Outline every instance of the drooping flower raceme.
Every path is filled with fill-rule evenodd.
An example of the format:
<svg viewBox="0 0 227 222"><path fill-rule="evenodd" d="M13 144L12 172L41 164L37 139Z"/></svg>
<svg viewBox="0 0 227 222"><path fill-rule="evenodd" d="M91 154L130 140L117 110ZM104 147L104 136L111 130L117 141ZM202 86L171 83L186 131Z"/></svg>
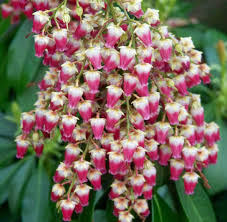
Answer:
<svg viewBox="0 0 227 222"><path fill-rule="evenodd" d="M52 190L51 197L62 210L63 220L70 221L73 212L81 213L84 207L89 204L89 194L91 189L98 190L102 187L101 180L104 174L111 174L114 178L109 195L114 202L114 215L118 217L119 221L133 221L133 210L143 219L149 215L147 200L152 198L152 190L156 183L156 165L170 166L170 179L174 181L184 178L185 193L189 195L193 193L202 169L216 163L218 150L216 142L220 139L219 128L214 122L208 124L204 120L204 110L201 105L200 97L190 92L189 88L200 84L202 80L205 84L209 83L210 71L209 67L202 63L201 53L195 49L191 38L176 38L167 28L160 23L158 10L148 9L144 13L141 8L141 0L112 0L107 3L102 0L72 1L25 1L15 0L7 4L2 5L3 18L12 15L15 22L15 9L19 12L23 12L30 17L33 10L33 32L35 36L35 48L37 57L43 57L43 64L49 68L39 85L40 91L34 110L23 114L21 122L22 128L22 134L16 138L17 148L17 158L23 158L29 146L33 146L36 153L40 156L45 145L45 138L51 138L55 131L59 131L66 148L63 162L60 163L53 178L55 183Z"/></svg>

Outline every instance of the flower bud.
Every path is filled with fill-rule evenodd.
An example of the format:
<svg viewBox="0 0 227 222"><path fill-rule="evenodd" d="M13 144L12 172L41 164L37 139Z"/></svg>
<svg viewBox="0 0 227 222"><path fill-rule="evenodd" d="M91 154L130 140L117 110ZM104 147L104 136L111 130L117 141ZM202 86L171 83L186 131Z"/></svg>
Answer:
<svg viewBox="0 0 227 222"><path fill-rule="evenodd" d="M166 113L169 121L171 125L175 125L179 123L178 116L179 118L180 106L181 108L180 104L173 102L171 103L167 103L165 106Z"/></svg>
<svg viewBox="0 0 227 222"><path fill-rule="evenodd" d="M150 161L146 161L145 164L145 168L143 170L143 175L146 181L150 186L154 186L156 183L156 169Z"/></svg>

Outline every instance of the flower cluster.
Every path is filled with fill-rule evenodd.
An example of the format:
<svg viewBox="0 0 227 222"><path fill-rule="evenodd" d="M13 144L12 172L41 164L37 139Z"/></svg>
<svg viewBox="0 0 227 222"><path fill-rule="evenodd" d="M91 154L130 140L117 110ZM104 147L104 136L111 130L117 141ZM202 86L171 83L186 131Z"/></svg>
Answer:
<svg viewBox="0 0 227 222"><path fill-rule="evenodd" d="M122 222L129 222L133 220L133 210L142 220L150 214L147 202L152 196L152 190L156 183L156 165L170 166L170 179L175 181L183 177L185 188L185 193L189 195L193 193L202 169L216 163L218 148L216 142L220 139L219 128L214 122L208 124L204 120L204 110L201 105L200 96L189 92L188 89L201 83L206 84L210 82L210 67L202 62L202 52L195 50L191 37L185 38L176 38L166 27L161 25L158 10L153 9L141 10L141 0L111 0L106 3L102 0L65 0L60 3L55 2L55 7L48 9L40 7L33 15L33 33L35 33L35 48L37 57L43 57L43 64L50 67L39 84L40 91L35 105L35 109L22 115L22 135L17 137L17 158L23 158L29 146L33 146L37 156L41 156L44 146L44 140L53 136L56 131L60 131L62 141L67 143L65 151L64 161L60 163L53 178L55 183L52 190L51 197L61 209L64 221L70 221L73 212L81 213L84 207L89 204L89 193L91 189L98 190L102 188L101 177L106 173L111 174L114 178L108 198L114 201L114 214Z"/></svg>

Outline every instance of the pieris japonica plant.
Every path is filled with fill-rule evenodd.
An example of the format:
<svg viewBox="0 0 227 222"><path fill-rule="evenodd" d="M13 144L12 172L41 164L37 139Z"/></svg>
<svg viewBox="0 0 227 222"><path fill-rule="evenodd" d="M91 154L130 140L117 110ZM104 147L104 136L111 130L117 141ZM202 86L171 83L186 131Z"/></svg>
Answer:
<svg viewBox="0 0 227 222"><path fill-rule="evenodd" d="M40 90L34 109L21 115L22 134L16 138L17 148L17 158L23 158L29 146L33 147L37 155L41 157L45 144L45 139L52 138L58 130L61 135L61 139L65 144L64 160L59 164L53 177L55 184L52 189L51 198L62 212L64 221L70 221L73 213L80 214L89 203L89 193L91 189L99 191L102 187L102 177L109 173L114 178L110 188L109 197L114 203L114 209L113 214L122 222L132 222L135 212L143 221L150 214L147 201L152 199L152 191L156 183L156 168L157 164L167 167L170 171L170 180L176 181L183 177L186 195L192 195L200 177L209 185L201 170L216 162L218 150L216 142L220 139L219 128L215 122L208 123L204 122L204 110L201 105L200 96L192 93L189 89L201 83L209 84L211 75L209 66L202 61L202 53L196 50L190 37L182 38L175 37L159 20L159 11L155 9L148 9L144 12L141 7L141 0L85 0L41 1L11 0L9 4L2 4L2 17L12 16L13 23L18 19L21 12L33 19L33 28L36 56L43 57L43 64L49 68L39 85Z"/></svg>

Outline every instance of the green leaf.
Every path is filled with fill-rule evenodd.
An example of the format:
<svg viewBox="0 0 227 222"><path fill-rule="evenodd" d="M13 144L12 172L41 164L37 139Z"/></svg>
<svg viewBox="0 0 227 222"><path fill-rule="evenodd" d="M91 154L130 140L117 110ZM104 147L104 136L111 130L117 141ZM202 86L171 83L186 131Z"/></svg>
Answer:
<svg viewBox="0 0 227 222"><path fill-rule="evenodd" d="M32 80L39 67L40 63L41 60L35 57L34 46L34 41L32 36L31 36L26 39L26 35L31 31L31 21L26 20L19 29L9 47L8 56L7 74L10 85L14 87L16 91L21 93L28 82Z"/></svg>
<svg viewBox="0 0 227 222"><path fill-rule="evenodd" d="M116 219L118 218L114 216L113 213L113 209L114 209L113 205L113 201L112 201L109 199L108 198L106 209L106 216L107 222L115 222L119 221Z"/></svg>
<svg viewBox="0 0 227 222"><path fill-rule="evenodd" d="M154 195L152 201L152 221L157 222L167 222L178 221L177 215L172 210L162 198L158 193Z"/></svg>
<svg viewBox="0 0 227 222"><path fill-rule="evenodd" d="M31 110L34 106L34 104L37 99L37 93L39 89L37 84L34 86L32 86L25 89L22 94L18 96L17 100L22 111L27 111ZM36 83L38 83L44 75L46 68L42 66L41 66L36 73L35 76L32 81Z"/></svg>
<svg viewBox="0 0 227 222"><path fill-rule="evenodd" d="M14 164L4 168L1 168L0 171L1 178L0 179L0 191L1 189L0 196L0 204L2 204L6 199L8 196L9 188L8 184L9 185L10 180L14 174L17 170L19 166L23 164L24 160L22 160L15 163Z"/></svg>
<svg viewBox="0 0 227 222"><path fill-rule="evenodd" d="M203 27L197 26L191 26L187 27L175 28L172 30L174 34L176 34L177 37L187 37L191 36L193 41L196 48L202 48L203 39L204 35L204 32Z"/></svg>
<svg viewBox="0 0 227 222"><path fill-rule="evenodd" d="M50 220L50 207L49 200L50 182L48 177L43 166L43 165L40 164L38 169L36 169L29 181L25 189L24 197L22 201L22 222L49 222Z"/></svg>
<svg viewBox="0 0 227 222"><path fill-rule="evenodd" d="M15 131L16 129L16 125L13 123L7 120L3 114L1 112L0 115L0 123L1 121L0 128L0 136L10 137L13 138L14 136Z"/></svg>
<svg viewBox="0 0 227 222"><path fill-rule="evenodd" d="M16 150L15 143L11 140L10 140L0 137L0 167L7 164L14 158L15 158L16 154Z"/></svg>
<svg viewBox="0 0 227 222"><path fill-rule="evenodd" d="M107 222L106 217L106 212L103 210L96 210L94 213L94 222Z"/></svg>
<svg viewBox="0 0 227 222"><path fill-rule="evenodd" d="M221 140L220 141L218 144L219 147L218 160L217 164L213 165L209 165L209 166L204 172L208 180L211 187L212 188L207 191L212 195L217 193L223 190L227 189L227 182L226 165L226 161L227 151L226 147L227 141L227 122L225 121L221 121L223 122L218 123L220 127Z"/></svg>
<svg viewBox="0 0 227 222"><path fill-rule="evenodd" d="M214 212L209 198L205 191L200 183L196 186L195 193L192 195L186 195L184 192L184 185L182 180L176 182L176 187L179 198L185 213L187 217L190 222L215 222L216 220Z"/></svg>
<svg viewBox="0 0 227 222"><path fill-rule="evenodd" d="M227 41L227 36L221 32L214 29L211 29L207 30L204 36L203 43L203 50L205 55L206 61L209 65L216 64L220 64L219 59L216 48L216 46L219 40Z"/></svg>
<svg viewBox="0 0 227 222"><path fill-rule="evenodd" d="M30 176L32 171L34 170L35 164L35 160L34 156L29 157L26 161L25 161L23 165L19 168L10 182L9 187L10 193L9 191L8 201L10 209L14 214L17 213L20 207L21 201L23 194L24 188Z"/></svg>

